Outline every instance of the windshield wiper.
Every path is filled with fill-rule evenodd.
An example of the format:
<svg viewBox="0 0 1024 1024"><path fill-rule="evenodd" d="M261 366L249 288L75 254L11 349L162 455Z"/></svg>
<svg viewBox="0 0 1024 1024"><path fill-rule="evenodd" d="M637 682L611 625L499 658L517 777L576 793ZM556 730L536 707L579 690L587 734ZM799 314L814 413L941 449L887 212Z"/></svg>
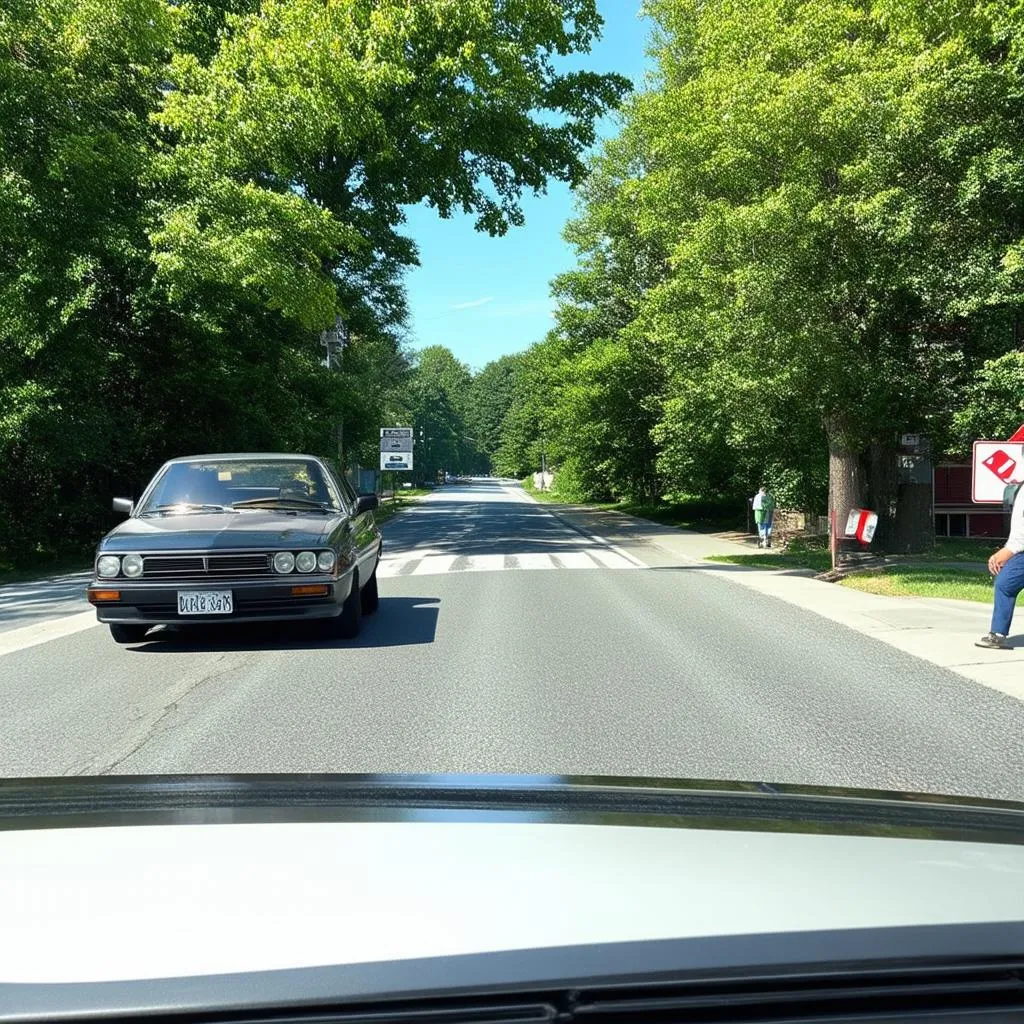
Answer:
<svg viewBox="0 0 1024 1024"><path fill-rule="evenodd" d="M208 504L200 503L180 502L176 503L163 504L147 509L139 514L143 516L159 512L168 512L174 510L179 510L183 512L206 511L226 512L232 510L226 506L218 504Z"/></svg>
<svg viewBox="0 0 1024 1024"><path fill-rule="evenodd" d="M323 503L314 501L310 499L294 498L255 498L232 503L232 509L255 508L293 510L291 511L304 510L318 511L326 513L336 511Z"/></svg>

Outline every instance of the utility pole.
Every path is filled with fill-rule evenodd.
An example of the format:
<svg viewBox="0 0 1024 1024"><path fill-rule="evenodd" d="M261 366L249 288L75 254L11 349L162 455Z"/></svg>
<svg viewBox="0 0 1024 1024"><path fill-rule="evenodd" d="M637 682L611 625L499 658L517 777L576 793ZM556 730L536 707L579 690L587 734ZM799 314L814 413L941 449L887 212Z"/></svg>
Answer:
<svg viewBox="0 0 1024 1024"><path fill-rule="evenodd" d="M333 328L321 332L320 337L321 344L326 350L322 365L329 370L340 367L341 356L350 339L348 328L341 316L337 314ZM346 470L344 456L344 421L339 421L337 428L337 454L339 473L344 477Z"/></svg>

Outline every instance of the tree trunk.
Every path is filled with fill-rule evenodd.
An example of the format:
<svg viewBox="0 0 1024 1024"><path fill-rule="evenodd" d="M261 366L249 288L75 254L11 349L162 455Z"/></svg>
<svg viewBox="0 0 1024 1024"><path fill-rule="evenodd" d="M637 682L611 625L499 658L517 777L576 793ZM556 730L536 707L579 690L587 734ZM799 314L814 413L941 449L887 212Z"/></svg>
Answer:
<svg viewBox="0 0 1024 1024"><path fill-rule="evenodd" d="M837 537L842 538L849 512L853 508L862 506L865 486L858 450L841 416L826 417L823 423L829 450L829 514L833 515Z"/></svg>
<svg viewBox="0 0 1024 1024"><path fill-rule="evenodd" d="M898 493L897 508L891 535L884 550L901 553L924 553L933 550L935 544L932 483L901 482Z"/></svg>
<svg viewBox="0 0 1024 1024"><path fill-rule="evenodd" d="M866 459L867 481L866 507L877 513L879 519L872 547L876 551L890 551L897 511L898 491L896 446L876 440L870 444Z"/></svg>

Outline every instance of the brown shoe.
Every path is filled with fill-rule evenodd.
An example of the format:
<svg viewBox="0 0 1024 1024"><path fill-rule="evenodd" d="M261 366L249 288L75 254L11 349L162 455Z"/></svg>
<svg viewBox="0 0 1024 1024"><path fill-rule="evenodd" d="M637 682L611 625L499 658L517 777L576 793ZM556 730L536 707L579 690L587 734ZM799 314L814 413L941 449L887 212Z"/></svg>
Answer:
<svg viewBox="0 0 1024 1024"><path fill-rule="evenodd" d="M1006 636L994 632L990 632L975 642L975 646L983 648L992 649L1009 650L1010 648L1006 641Z"/></svg>

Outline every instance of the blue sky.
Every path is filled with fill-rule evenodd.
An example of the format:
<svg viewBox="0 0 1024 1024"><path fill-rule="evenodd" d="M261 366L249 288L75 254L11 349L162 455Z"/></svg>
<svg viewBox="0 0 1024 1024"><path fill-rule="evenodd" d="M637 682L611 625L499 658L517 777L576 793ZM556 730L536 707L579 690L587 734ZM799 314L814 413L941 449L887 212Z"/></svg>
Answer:
<svg viewBox="0 0 1024 1024"><path fill-rule="evenodd" d="M443 343L474 370L507 353L521 350L543 337L551 325L549 283L554 276L574 265L573 252L561 239L562 226L573 214L572 191L562 183L552 182L546 194L523 196L525 225L510 230L502 239L474 231L473 218L458 214L445 221L426 205L409 209L405 230L419 246L421 266L409 270L406 280L410 310L410 332L413 348ZM590 53L562 62L566 69L585 68L602 72L617 71L639 84L648 65L644 50L650 23L637 17L641 0L597 0L605 23L603 34ZM617 128L611 117L602 124L603 135L613 134Z"/></svg>

